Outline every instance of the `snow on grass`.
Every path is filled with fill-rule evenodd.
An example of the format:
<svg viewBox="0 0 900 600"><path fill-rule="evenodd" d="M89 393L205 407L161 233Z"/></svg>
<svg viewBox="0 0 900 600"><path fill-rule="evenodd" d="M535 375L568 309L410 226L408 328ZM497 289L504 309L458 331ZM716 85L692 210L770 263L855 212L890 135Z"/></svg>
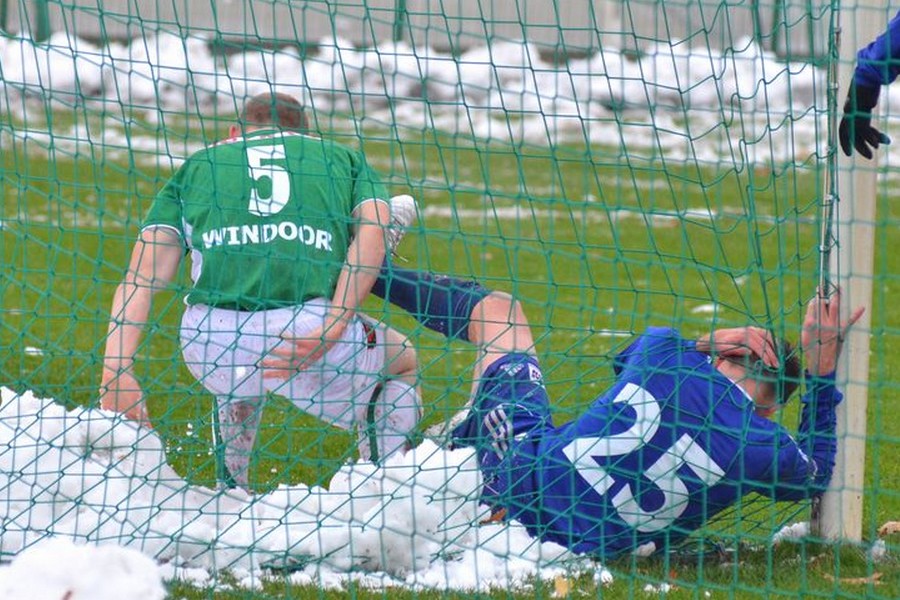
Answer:
<svg viewBox="0 0 900 600"><path fill-rule="evenodd" d="M107 544L97 546L77 545L67 538L48 538L23 551L9 566L0 566L0 598L7 600L164 600L166 593L162 581L162 573L155 562L137 550Z"/></svg>
<svg viewBox="0 0 900 600"><path fill-rule="evenodd" d="M294 582L341 586L350 575L368 586L399 585L412 588L479 590L520 586L536 577L551 578L582 562L558 545L536 542L516 523L478 526L486 511L476 500L480 481L473 451L446 451L429 442L379 468L367 462L343 466L327 487L282 486L267 494L251 496L239 491L219 491L189 484L167 465L164 446L154 432L106 411L78 408L68 411L55 402L1 388L0 427L0 551L8 557L51 537L80 544L113 545L134 549L166 565L166 576L209 582L224 568L246 583L260 582L266 562L292 561L306 566L292 576Z"/></svg>

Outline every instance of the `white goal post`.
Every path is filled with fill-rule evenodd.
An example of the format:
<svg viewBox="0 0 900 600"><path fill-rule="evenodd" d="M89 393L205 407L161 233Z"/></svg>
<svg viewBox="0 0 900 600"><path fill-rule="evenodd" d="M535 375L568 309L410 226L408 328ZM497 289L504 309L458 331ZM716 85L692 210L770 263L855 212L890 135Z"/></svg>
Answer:
<svg viewBox="0 0 900 600"><path fill-rule="evenodd" d="M852 307L864 305L868 310L847 339L843 357L838 368L838 382L844 388L845 400L838 409L838 449L834 474L813 521L813 530L825 539L861 541L862 535L863 492L864 488L870 335L876 206L876 181L877 167L885 150L880 149L870 162L854 152L851 159L839 154L838 189L840 199L836 222L840 250L831 256L831 280L838 282L843 292L843 308L845 319ZM840 112L855 68L857 50L886 31L889 11L886 1L865 1L841 4L840 23L841 27L838 104Z"/></svg>

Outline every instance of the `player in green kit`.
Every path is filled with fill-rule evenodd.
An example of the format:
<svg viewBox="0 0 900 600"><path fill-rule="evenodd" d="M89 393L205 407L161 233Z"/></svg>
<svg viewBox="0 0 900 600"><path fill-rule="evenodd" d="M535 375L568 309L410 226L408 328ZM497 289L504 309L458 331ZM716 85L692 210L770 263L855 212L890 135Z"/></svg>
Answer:
<svg viewBox="0 0 900 600"><path fill-rule="evenodd" d="M193 154L158 193L143 224L124 279L115 292L101 378L101 405L149 424L141 389L132 367L154 293L173 281L183 256L190 254L192 287L186 298L180 333L183 356L190 371L216 398L227 483L247 488L250 457L267 392L283 396L299 408L334 425L359 431L360 455L375 462L407 446L407 437L421 416L414 351L404 336L361 315L357 310L378 276L390 241L401 237L389 229L390 207L386 190L361 153L307 133L308 123L301 105L291 96L263 94L249 100L228 139ZM286 338L305 338L312 347L303 369L287 380L265 379L259 361Z"/></svg>

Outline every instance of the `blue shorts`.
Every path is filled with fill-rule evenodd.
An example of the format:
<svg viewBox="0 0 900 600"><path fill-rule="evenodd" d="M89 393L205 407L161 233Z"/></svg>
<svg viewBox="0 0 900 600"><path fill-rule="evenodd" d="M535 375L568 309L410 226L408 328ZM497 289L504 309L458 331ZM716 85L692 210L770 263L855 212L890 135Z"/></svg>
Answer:
<svg viewBox="0 0 900 600"><path fill-rule="evenodd" d="M553 426L547 393L543 383L543 377L537 358L523 353L514 353L505 356L491 364L483 374L468 417L451 432L452 447L473 446L476 450L484 482L483 496L498 496L508 488L511 468L517 455L516 448L519 444L533 442L537 435L531 435Z"/></svg>

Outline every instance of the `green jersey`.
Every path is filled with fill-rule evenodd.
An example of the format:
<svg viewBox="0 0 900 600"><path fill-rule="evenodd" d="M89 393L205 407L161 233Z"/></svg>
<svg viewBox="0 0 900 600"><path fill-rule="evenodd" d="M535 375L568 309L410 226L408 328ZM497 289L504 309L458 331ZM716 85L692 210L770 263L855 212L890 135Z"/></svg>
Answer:
<svg viewBox="0 0 900 600"><path fill-rule="evenodd" d="M241 310L261 310L299 304L315 297L330 298L346 258L356 207L369 200L387 201L386 190L360 153L339 144L295 132L267 130L218 143L192 155L159 192L142 227L168 227L177 230L192 256L192 277L194 285L185 302Z"/></svg>

